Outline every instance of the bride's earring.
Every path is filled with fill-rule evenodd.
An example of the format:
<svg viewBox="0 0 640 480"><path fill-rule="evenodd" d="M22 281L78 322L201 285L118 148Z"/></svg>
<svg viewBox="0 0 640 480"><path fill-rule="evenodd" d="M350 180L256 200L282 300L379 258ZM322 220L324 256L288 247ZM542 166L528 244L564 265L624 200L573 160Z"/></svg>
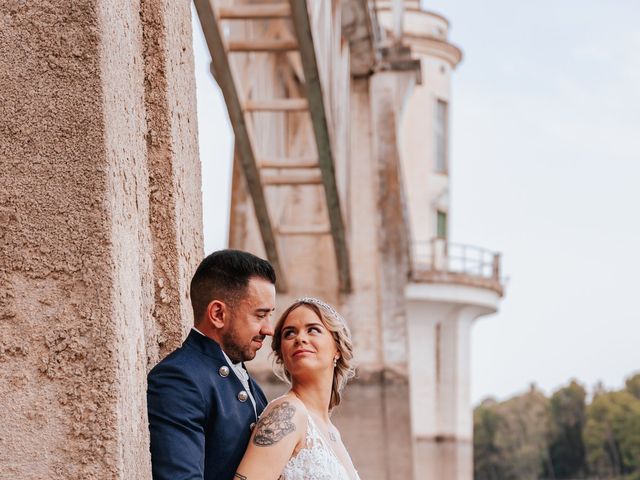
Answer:
<svg viewBox="0 0 640 480"><path fill-rule="evenodd" d="M334 359L333 365L335 369L336 365L337 367L337 362L338 358L337 357L335 358Z"/></svg>

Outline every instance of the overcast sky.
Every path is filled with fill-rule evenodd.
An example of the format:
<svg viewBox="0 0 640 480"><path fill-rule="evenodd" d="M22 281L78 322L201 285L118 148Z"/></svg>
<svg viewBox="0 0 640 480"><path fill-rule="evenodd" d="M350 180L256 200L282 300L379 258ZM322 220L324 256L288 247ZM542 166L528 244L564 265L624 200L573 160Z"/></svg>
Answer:
<svg viewBox="0 0 640 480"><path fill-rule="evenodd" d="M502 252L504 272L510 278L499 314L480 319L473 329L472 372L472 398L474 403L489 395L502 399L526 389L532 381L548 392L576 377L589 388L599 381L612 388L621 388L624 378L640 368L640 74L640 3L635 0L575 0L501 1L444 0L424 2L426 7L446 16L451 22L450 40L462 48L465 58L454 74L451 108L451 241L481 246ZM205 252L226 246L228 217L232 135L221 96L209 73L209 58L197 22L194 29L200 146L203 174Z"/></svg>

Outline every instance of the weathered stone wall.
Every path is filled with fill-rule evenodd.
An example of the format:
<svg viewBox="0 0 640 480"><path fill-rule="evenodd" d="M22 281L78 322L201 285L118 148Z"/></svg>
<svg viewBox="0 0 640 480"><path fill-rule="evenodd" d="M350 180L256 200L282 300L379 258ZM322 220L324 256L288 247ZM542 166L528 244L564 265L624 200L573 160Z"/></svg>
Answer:
<svg viewBox="0 0 640 480"><path fill-rule="evenodd" d="M150 478L145 398L145 377L148 366L167 350L166 335L178 342L176 331L183 331L191 321L185 286L202 254L199 164L196 151L195 94L192 60L189 4L85 0L71 3L53 0L40 2L2 1L0 8L0 162L0 381L3 387L0 393L0 470L12 478L48 479ZM155 20L144 16L152 9Z"/></svg>
<svg viewBox="0 0 640 480"><path fill-rule="evenodd" d="M155 324L148 327L149 332L156 331L157 337L148 342L150 366L179 346L192 324L192 311L187 295L192 274L203 255L201 189L200 167L197 148L197 120L190 3L167 0L142 0L141 5L145 74L145 99L147 126L146 144L149 168L151 229L153 245L154 302L153 317ZM156 344L159 349L157 358L152 354Z"/></svg>

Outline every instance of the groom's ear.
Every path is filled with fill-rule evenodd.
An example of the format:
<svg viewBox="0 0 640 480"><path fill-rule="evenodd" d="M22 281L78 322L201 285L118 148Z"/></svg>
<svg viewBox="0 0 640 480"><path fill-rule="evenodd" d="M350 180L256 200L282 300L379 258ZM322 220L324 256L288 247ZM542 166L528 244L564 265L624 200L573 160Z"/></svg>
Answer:
<svg viewBox="0 0 640 480"><path fill-rule="evenodd" d="M227 307L225 303L218 300L213 300L208 304L206 312L206 318L207 322L214 327L219 329L224 327L225 324L228 319L228 311Z"/></svg>

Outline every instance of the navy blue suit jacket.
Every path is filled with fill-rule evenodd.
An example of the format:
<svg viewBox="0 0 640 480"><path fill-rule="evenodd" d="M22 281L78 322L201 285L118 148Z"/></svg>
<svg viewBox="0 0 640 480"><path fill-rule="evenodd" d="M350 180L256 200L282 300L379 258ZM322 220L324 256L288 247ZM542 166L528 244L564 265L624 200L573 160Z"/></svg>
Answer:
<svg viewBox="0 0 640 480"><path fill-rule="evenodd" d="M251 424L257 421L250 398L240 402L238 394L245 389L226 361L221 349L215 341L192 330L182 346L168 356L152 369L148 376L148 389L147 394L153 480L231 480L245 452L251 433ZM259 386L250 377L249 381L258 416L264 409L268 401ZM222 377L218 371L223 365L229 368L228 376Z"/></svg>

